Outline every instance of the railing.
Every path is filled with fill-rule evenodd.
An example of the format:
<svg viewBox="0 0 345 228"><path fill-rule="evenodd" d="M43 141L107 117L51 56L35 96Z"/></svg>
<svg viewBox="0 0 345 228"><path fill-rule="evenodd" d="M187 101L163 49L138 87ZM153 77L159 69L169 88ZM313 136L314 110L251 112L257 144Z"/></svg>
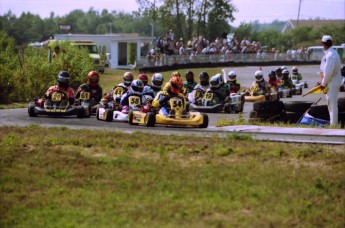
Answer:
<svg viewBox="0 0 345 228"><path fill-rule="evenodd" d="M316 61L322 61L316 57L305 54L301 54L293 56L283 53L263 53L261 54L213 54L191 55L167 55L163 54L159 56L144 56L136 60L136 68L143 67L166 66L171 66L175 64L201 63L206 63L208 62L213 63L236 62L261 62L284 61L299 61L303 62Z"/></svg>

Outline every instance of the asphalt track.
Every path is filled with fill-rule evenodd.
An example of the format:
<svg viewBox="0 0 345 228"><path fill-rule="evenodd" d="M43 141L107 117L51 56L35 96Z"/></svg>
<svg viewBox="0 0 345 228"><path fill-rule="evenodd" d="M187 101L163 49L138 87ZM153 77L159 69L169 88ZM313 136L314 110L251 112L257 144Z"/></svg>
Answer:
<svg viewBox="0 0 345 228"><path fill-rule="evenodd" d="M239 114L209 114L209 127L205 129L164 126L155 125L152 129L145 126L132 126L127 123L115 122L106 122L97 120L94 116L80 119L75 117L49 117L43 116L33 117L29 117L26 109L7 109L5 110L0 110L0 125L4 125L11 126L15 125L20 126L28 126L34 124L46 127L60 127L64 126L74 129L89 129L115 131L119 131L127 133L131 133L139 131L148 133L168 135L172 134L183 135L210 136L228 137L235 132L242 135L247 135L255 139L262 140L291 142L306 143L344 144L345 144L345 129L302 128L294 127L289 128L247 125L223 127L215 127L216 122L222 118L228 118L237 119ZM312 65L299 66L299 70L303 77L303 81L309 81L309 89L313 87L319 79L318 72L320 66ZM238 68L231 68L237 72L238 78L243 86L249 86L254 79L254 73L259 67L242 67ZM324 95L310 95L303 97L299 94L290 98L285 98L281 101L316 101L321 97L319 104L325 104L325 100ZM252 107L252 103L245 103L243 115L247 120ZM269 71L276 68L277 66L262 68L266 78ZM345 93L340 93L340 96L345 97ZM287 67L291 71L291 65ZM303 92L308 91L305 88ZM196 70L193 71L198 74Z"/></svg>

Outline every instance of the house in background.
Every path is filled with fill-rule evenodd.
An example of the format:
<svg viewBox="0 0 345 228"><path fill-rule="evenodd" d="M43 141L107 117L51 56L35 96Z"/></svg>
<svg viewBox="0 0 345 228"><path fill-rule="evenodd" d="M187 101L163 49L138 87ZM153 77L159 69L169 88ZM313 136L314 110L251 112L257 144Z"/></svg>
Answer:
<svg viewBox="0 0 345 228"><path fill-rule="evenodd" d="M99 51L104 53L108 53L107 56L110 56L109 63L110 68L129 69L135 68L137 59L141 59L139 58L147 55L152 47L154 38L152 37L139 37L137 33L123 33L121 34L60 34L56 34L54 37L55 40L66 40L89 41L93 41L97 44Z"/></svg>
<svg viewBox="0 0 345 228"><path fill-rule="evenodd" d="M285 32L290 31L294 29L298 26L308 26L319 27L327 25L345 25L345 20L324 20L316 19L314 20L289 20L285 25L282 31L282 33Z"/></svg>

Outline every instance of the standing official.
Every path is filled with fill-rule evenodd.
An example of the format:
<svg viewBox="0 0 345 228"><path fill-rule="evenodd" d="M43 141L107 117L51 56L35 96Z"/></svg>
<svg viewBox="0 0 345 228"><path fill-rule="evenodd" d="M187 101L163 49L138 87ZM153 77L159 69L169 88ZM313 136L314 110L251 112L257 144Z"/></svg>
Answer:
<svg viewBox="0 0 345 228"><path fill-rule="evenodd" d="M338 94L340 89L341 81L341 74L340 70L341 68L341 64L339 55L336 50L332 46L332 37L328 35L324 35L321 41L323 45L325 54L321 61L320 67L321 73L320 71L320 76L322 79L321 85L321 89L328 87L328 90L326 95L326 99L328 107L330 118L330 125L334 125L338 124L338 108L337 104L338 100Z"/></svg>

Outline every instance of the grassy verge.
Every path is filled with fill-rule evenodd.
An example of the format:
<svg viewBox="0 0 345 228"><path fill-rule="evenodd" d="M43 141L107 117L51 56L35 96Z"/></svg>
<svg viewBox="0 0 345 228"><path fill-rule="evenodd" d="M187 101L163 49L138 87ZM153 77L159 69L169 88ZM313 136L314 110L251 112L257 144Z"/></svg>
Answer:
<svg viewBox="0 0 345 228"><path fill-rule="evenodd" d="M0 109L11 109L22 108L26 108L28 105L28 103L13 103L9 104L0 104Z"/></svg>
<svg viewBox="0 0 345 228"><path fill-rule="evenodd" d="M260 226L285 227L289 226L310 227L340 227L344 225L345 181L345 146L291 144L262 142L234 134L225 139L215 138L206 138L150 135L142 133L130 134L103 131L73 130L62 128L43 128L33 125L25 128L15 127L0 127L0 227L7 227L120 227L241 227Z"/></svg>

